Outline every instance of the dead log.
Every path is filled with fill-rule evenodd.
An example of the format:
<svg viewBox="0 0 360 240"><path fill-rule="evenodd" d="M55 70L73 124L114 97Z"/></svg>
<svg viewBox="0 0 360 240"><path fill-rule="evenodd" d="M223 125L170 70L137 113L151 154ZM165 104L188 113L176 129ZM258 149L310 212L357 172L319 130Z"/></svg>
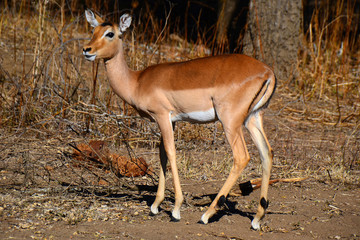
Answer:
<svg viewBox="0 0 360 240"><path fill-rule="evenodd" d="M73 166L78 167L83 167L85 166L90 169L93 167L109 170L110 168L114 174L119 177L134 177L143 176L147 174L151 174L152 170L147 163L143 157L135 158L130 158L125 156L121 156L117 154L111 152L104 141L96 140L92 140L87 143L81 143L71 147L75 148L73 151L72 158L77 161L73 161Z"/></svg>

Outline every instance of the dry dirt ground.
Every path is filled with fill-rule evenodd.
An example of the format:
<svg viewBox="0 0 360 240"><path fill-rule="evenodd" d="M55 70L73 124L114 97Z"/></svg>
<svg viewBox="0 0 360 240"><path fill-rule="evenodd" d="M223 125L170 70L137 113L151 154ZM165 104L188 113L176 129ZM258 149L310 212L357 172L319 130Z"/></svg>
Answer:
<svg viewBox="0 0 360 240"><path fill-rule="evenodd" d="M255 203L259 200L256 192L246 197L229 197L225 207L213 219L207 226L198 223L205 206L184 204L182 211L182 218L180 222L170 222L171 198L167 199L160 214L156 216L149 216L149 206L155 194L147 192L128 194L121 194L107 197L97 198L79 193L69 193L61 198L39 192L29 195L13 190L14 203L10 206L3 203L1 210L1 239L170 239L360 239L360 192L359 188L338 187L334 184L319 183L308 180L300 183L290 185L283 183L271 187L270 196L270 206L264 219L261 231L254 231L250 229L251 219L256 209ZM184 191L187 195L187 201L191 198L190 192L195 193L201 197L210 193L214 194L222 182L198 183L189 180L184 186ZM11 191L1 197L7 198Z"/></svg>
<svg viewBox="0 0 360 240"><path fill-rule="evenodd" d="M255 191L248 196L229 196L225 205L208 225L198 224L199 219L225 180L231 161L222 169L220 159L224 157L231 160L228 148L221 135L217 139L216 148L216 156L212 157L211 143L202 145L198 144L188 150L183 148L179 139L177 143L179 166L185 200L182 209L182 218L180 222L170 222L170 214L173 204L173 196L170 175L167 180L167 197L163 204L160 214L156 216L149 216L149 208L155 196L156 184L147 176L136 179L125 179L133 188L107 185L87 186L76 182L69 184L71 178L86 178L73 175L77 171L73 171L66 162L65 168L57 167L58 174L65 169L65 175L50 177L51 173L62 155L58 153L60 145L71 142L71 136L58 142L53 138L47 141L45 136L29 134L29 141L24 146L24 138L17 142L10 137L6 138L3 130L2 145L0 203L0 239L360 239L359 139L359 133L354 131L358 127L337 127L291 120L276 109L270 107L266 128L271 144L275 151L274 167L272 173L272 178L297 177L310 177L306 180L295 183L277 183L271 186L269 196L270 203L266 217L263 219L261 231L250 230L251 220L255 213L259 199L259 191ZM244 173L240 183L260 176L258 155L247 134L246 137L252 159ZM158 167L158 157L155 149L143 149L139 147L136 151L147 159L157 173ZM47 173L35 174L43 167L48 170L49 178L48 184L36 184L36 179ZM27 160L45 161L42 167L30 166ZM20 161L22 167L14 168L15 161ZM68 181L60 182L53 179L65 179L68 173ZM19 153L18 148L33 148ZM209 151L208 155L197 148ZM34 141L38 147L31 147ZM184 166L181 161L187 162Z"/></svg>

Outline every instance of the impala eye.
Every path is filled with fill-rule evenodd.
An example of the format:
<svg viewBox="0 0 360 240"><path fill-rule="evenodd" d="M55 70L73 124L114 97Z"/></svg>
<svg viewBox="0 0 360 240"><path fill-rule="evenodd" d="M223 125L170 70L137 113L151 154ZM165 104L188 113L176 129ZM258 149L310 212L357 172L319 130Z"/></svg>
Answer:
<svg viewBox="0 0 360 240"><path fill-rule="evenodd" d="M113 38L114 37L114 33L112 32L110 32L105 35L105 36L109 38Z"/></svg>

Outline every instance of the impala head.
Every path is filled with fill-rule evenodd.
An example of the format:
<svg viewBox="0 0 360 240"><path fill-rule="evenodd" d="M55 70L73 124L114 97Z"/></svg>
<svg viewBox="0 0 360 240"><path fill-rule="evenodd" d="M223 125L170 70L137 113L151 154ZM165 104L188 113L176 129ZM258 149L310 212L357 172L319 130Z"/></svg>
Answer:
<svg viewBox="0 0 360 240"><path fill-rule="evenodd" d="M88 61L93 61L97 58L102 59L110 59L115 56L118 51L121 41L121 37L130 25L132 20L130 14L125 14L120 17L120 21L119 25L114 23L106 22L99 16L95 14L90 10L86 10L85 15L87 20L94 29L93 35L89 43L84 46L83 50L83 54Z"/></svg>

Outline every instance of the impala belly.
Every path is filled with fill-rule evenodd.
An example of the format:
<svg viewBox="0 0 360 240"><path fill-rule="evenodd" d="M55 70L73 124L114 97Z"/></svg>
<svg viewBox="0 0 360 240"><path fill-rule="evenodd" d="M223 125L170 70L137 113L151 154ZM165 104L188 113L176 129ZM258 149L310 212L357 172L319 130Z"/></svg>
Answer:
<svg viewBox="0 0 360 240"><path fill-rule="evenodd" d="M185 113L179 113L175 115L172 112L170 118L172 122L181 121L196 122L200 123L207 122L211 122L217 120L216 114L214 108L211 108L211 109L204 111L196 111Z"/></svg>

